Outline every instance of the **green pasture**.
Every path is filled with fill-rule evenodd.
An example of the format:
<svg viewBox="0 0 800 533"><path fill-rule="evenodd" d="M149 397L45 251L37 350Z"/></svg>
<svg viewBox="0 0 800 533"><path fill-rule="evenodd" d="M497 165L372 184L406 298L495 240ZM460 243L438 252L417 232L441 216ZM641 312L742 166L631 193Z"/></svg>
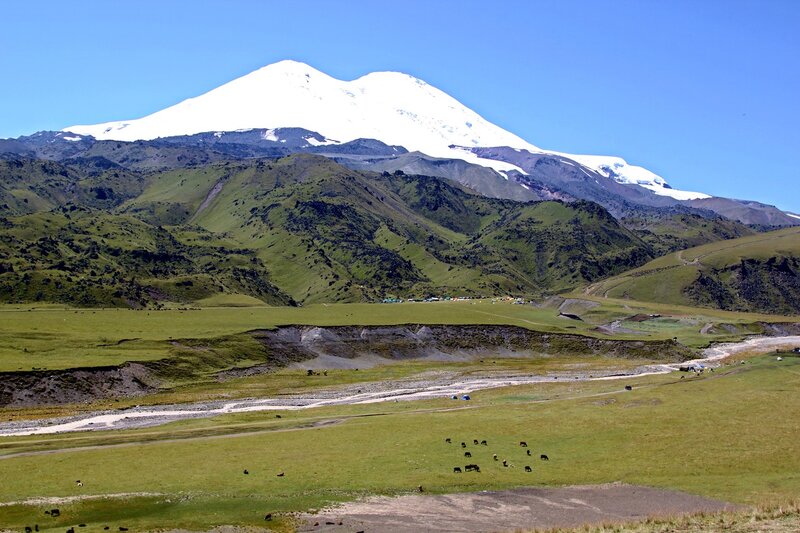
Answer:
<svg viewBox="0 0 800 533"><path fill-rule="evenodd" d="M481 324L512 325L545 332L581 334L606 338L660 340L676 337L686 345L699 347L715 340L732 340L745 334L758 332L758 328L743 328L741 332L701 336L700 330L707 323L751 324L760 321L796 321L800 318L728 312L671 305L603 299L589 296L600 305L585 312L583 322L558 317L558 309L488 300L391 304L320 304L303 307L241 307L248 302L236 299L227 301L227 306L190 309L132 310L115 308L101 309L75 309L53 306L32 307L0 305L0 371L19 371L115 365L128 361L150 361L174 356L180 340L216 339L257 329L296 324L325 326L351 325L444 324ZM672 322L661 320L638 323L623 322L624 328L642 330L610 336L595 331L595 326L641 313L656 313L675 318ZM224 306L224 298L213 303Z"/></svg>
<svg viewBox="0 0 800 533"><path fill-rule="evenodd" d="M800 444L796 417L789 415L800 410L800 358L763 356L698 378L673 374L618 381L524 386L479 392L469 404L448 399L339 407L281 413L263 412L190 421L134 431L0 439L0 478L0 502L22 502L0 508L0 526L16 529L35 523L54 530L86 522L86 531L122 526L137 530L177 527L199 530L217 524L264 525L264 514L307 510L372 494L396 494L416 491L419 484L432 493L622 481L676 489L744 504L789 500L800 492ZM42 513L53 504L23 503L28 498L119 494L145 493L133 498L77 501L59 504L63 516L53 520ZM481 473L453 474L452 467L472 462L481 465ZM517 442L526 440L534 454L548 453L550 462L528 458ZM459 442L466 441L474 457L465 460ZM491 459L494 452L513 466L505 468ZM472 439L487 439L489 446L472 446ZM37 451L49 453L29 456L17 454ZM624 391L623 384L633 384L633 391ZM287 517L276 523L288 528ZM523 472L528 463L534 472Z"/></svg>

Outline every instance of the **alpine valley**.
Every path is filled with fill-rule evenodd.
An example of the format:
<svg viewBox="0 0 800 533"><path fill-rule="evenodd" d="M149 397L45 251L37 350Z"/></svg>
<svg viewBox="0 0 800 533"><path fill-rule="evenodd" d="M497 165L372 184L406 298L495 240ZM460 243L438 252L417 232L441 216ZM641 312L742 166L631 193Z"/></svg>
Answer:
<svg viewBox="0 0 800 533"><path fill-rule="evenodd" d="M800 224L800 217L765 204L674 189L660 176L617 157L569 154L544 150L491 123L441 91L407 74L379 71L352 81L339 81L303 63L282 60L199 96L139 119L79 126L0 141L0 302L52 302L83 306L158 307L169 304L258 303L293 305L321 302L379 301L388 298L505 296L542 297L588 286L683 249L736 238L781 243L779 248L760 247L758 261L736 268L738 257L718 269L692 269L675 301L720 307L735 301L737 309L769 312L773 300L755 287L744 300L735 294L745 273L767 287L776 275L792 295L799 290L797 239L759 240L758 234ZM781 312L800 311L800 301L793 297L779 303Z"/></svg>

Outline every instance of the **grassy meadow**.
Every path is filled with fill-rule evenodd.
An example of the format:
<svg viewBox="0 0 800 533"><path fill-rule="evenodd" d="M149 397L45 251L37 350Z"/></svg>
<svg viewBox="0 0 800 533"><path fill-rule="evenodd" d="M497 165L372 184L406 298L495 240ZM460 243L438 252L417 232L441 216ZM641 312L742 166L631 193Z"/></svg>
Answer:
<svg viewBox="0 0 800 533"><path fill-rule="evenodd" d="M419 484L432 493L622 481L670 488L744 504L787 501L800 492L800 444L796 417L784 415L800 410L800 358L758 356L745 365L728 366L704 377L650 376L625 381L556 383L481 391L469 404L448 399L323 408L299 412L241 414L187 421L142 430L8 438L0 439L0 501L17 503L0 507L0 525L18 530L35 522L44 530L86 523L86 531L122 526L137 530L168 528L207 529L216 523L291 528L291 513L373 494L397 494L415 491ZM116 495L128 496L49 503L26 502L29 498ZM527 458L517 442L525 439L535 454L548 453L548 463ZM458 475L451 469L466 462L481 464L482 472ZM60 507L63 516L54 519L42 514L51 507ZM464 459L459 441L467 441L474 458ZM490 459L494 452L513 465L506 469ZM488 439L489 446L471 446L472 439ZM276 521L264 522L265 513L276 513ZM633 391L625 391L622 384L633 384ZM528 463L534 472L523 472Z"/></svg>

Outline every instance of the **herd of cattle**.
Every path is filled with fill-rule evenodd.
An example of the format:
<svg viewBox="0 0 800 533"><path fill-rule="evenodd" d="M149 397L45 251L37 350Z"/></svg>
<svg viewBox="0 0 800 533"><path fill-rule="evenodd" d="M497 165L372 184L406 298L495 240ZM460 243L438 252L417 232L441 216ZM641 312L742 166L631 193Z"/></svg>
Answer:
<svg viewBox="0 0 800 533"><path fill-rule="evenodd" d="M459 465L453 468L453 473L474 472L481 472L479 464L466 464L463 469ZM524 441L519 441L519 447L526 448L526 457L532 457L532 452L528 449L528 444ZM483 440L473 439L473 446L488 446L487 440ZM513 467L507 459L502 459L502 467ZM471 451L468 450L463 452L464 458L472 458L473 456ZM545 461L549 461L549 457L545 454L540 454L540 460ZM466 441L461 441L461 449L465 449L469 446ZM525 472L532 472L532 467L526 464L524 467ZM492 454L492 459L499 462L500 460L497 454ZM448 437L444 440L446 444L452 444L452 439Z"/></svg>

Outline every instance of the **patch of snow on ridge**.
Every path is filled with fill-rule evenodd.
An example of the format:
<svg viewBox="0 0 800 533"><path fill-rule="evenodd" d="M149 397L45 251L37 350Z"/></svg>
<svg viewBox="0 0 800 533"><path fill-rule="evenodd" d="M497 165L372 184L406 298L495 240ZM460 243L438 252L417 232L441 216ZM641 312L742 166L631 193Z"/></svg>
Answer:
<svg viewBox="0 0 800 533"><path fill-rule="evenodd" d="M662 177L640 166L631 165L621 158L611 156L577 155L558 153L558 155L571 159L603 175L623 184L632 184L641 186L661 196L668 196L680 200L688 200L706 198L711 197L703 193L672 189Z"/></svg>
<svg viewBox="0 0 800 533"><path fill-rule="evenodd" d="M79 136L67 136L65 135L61 137L61 138L67 141L75 142L77 141L81 141L83 138Z"/></svg>
<svg viewBox="0 0 800 533"><path fill-rule="evenodd" d="M784 213L791 218L800 219L800 215L795 214L787 212Z"/></svg>

